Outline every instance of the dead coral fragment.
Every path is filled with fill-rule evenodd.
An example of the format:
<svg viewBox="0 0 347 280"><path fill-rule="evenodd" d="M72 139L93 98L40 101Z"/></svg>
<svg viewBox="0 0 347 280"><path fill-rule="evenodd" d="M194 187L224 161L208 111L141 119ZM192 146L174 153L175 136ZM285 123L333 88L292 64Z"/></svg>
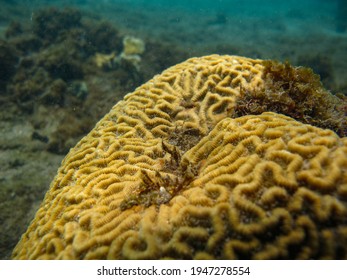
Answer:
<svg viewBox="0 0 347 280"><path fill-rule="evenodd" d="M126 55L139 55L144 53L145 49L145 45L143 41L143 40L140 39L132 36L125 36L123 40L123 48L124 46L123 53Z"/></svg>
<svg viewBox="0 0 347 280"><path fill-rule="evenodd" d="M107 70L114 68L120 65L123 66L126 64L130 65L138 71L140 70L141 57L140 55L144 52L145 48L145 44L141 39L130 36L125 36L123 40L123 48L122 52L118 55L114 51L109 54L97 53L95 54L94 59L95 64L100 68Z"/></svg>
<svg viewBox="0 0 347 280"><path fill-rule="evenodd" d="M145 51L145 45L142 39L130 36L126 36L123 40L123 52L119 55L120 60L124 60L130 63L131 64L138 70L140 69L141 57L140 55Z"/></svg>
<svg viewBox="0 0 347 280"><path fill-rule="evenodd" d="M113 67L114 61L114 60L116 56L115 52L113 52L109 54L96 53L94 57L94 61L97 67L101 68L107 70L105 69L110 69Z"/></svg>

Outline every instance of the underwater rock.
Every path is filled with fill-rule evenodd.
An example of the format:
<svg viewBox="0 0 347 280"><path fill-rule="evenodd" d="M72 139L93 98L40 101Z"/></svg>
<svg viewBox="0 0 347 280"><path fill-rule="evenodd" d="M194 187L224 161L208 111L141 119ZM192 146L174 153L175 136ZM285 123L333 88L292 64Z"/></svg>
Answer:
<svg viewBox="0 0 347 280"><path fill-rule="evenodd" d="M23 33L23 29L21 24L17 21L12 21L8 27L5 32L5 38L8 39L12 37L15 37Z"/></svg>
<svg viewBox="0 0 347 280"><path fill-rule="evenodd" d="M34 13L33 22L33 32L47 43L51 43L57 41L62 33L81 26L81 19L82 15L77 9L67 8L61 10L57 8L52 7L42 9Z"/></svg>
<svg viewBox="0 0 347 280"><path fill-rule="evenodd" d="M12 45L20 52L22 59L26 56L39 51L43 44L42 40L38 37L32 34L24 33L20 35L10 39L9 42Z"/></svg>
<svg viewBox="0 0 347 280"><path fill-rule="evenodd" d="M6 91L6 86L10 81L16 71L16 66L19 59L18 53L16 52L15 48L6 42L2 40L0 40L0 95L4 95Z"/></svg>
<svg viewBox="0 0 347 280"><path fill-rule="evenodd" d="M67 153L76 142L78 142L82 135L88 131L92 125L91 121L86 114L82 112L73 114L68 111L66 111L59 115L59 122L55 128L49 135L49 141L47 147L48 151L54 154L63 155Z"/></svg>
<svg viewBox="0 0 347 280"><path fill-rule="evenodd" d="M84 23L85 29L85 39L88 44L86 48L89 54L93 54L97 52L105 54L108 54L113 52L120 53L122 46L122 41L118 31L115 27L108 22L95 22L87 21Z"/></svg>
<svg viewBox="0 0 347 280"><path fill-rule="evenodd" d="M83 67L84 66L83 55L75 48L69 48L69 42L65 42L64 44L53 45L41 52L37 59L38 65L48 71L53 79L59 78L65 81L69 81L77 79L82 79L84 74Z"/></svg>
<svg viewBox="0 0 347 280"><path fill-rule="evenodd" d="M65 81L61 79L55 79L57 80L53 80L51 84L47 87L45 89L44 93L39 97L38 102L45 105L56 106L62 107L64 104L65 97L67 89L67 85Z"/></svg>
<svg viewBox="0 0 347 280"><path fill-rule="evenodd" d="M13 80L8 87L8 91L10 95L11 100L17 104L24 112L31 113L33 112L35 103L45 91L47 87L49 87L52 81L48 72L44 68L40 67L36 67L33 69L30 67L28 68L24 67L19 68L13 78Z"/></svg>

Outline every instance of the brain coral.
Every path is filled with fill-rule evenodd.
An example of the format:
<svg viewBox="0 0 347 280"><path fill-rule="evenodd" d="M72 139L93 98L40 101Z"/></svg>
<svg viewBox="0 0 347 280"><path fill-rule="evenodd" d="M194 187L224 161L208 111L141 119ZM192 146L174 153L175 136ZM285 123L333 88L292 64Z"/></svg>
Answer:
<svg viewBox="0 0 347 280"><path fill-rule="evenodd" d="M111 111L66 156L35 217L13 252L13 259L294 259L347 258L347 139L339 137L332 131L300 122L277 112L261 112L257 115L235 116L236 108L245 93L270 92L273 87L269 87L265 73L266 65L263 61L234 56L213 56L194 58L170 68L138 88L113 107ZM243 109L250 104L242 104Z"/></svg>

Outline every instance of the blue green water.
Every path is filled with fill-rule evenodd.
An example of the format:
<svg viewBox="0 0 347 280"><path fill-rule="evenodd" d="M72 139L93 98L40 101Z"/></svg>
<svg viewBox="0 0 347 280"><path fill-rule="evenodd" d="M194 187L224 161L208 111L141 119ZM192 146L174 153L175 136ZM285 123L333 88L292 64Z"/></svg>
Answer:
<svg viewBox="0 0 347 280"><path fill-rule="evenodd" d="M102 6L109 7L113 5L118 7L122 6L133 11L145 14L150 11L158 11L157 17L171 16L169 14L178 10L190 13L192 18L202 14L217 13L223 13L228 17L243 17L246 19L250 17L268 19L274 19L281 17L284 21L291 22L292 18L295 17L307 22L319 20L321 22L315 22L317 30L329 22L334 22L337 24L346 24L346 7L347 5L345 0L304 0L300 1L292 0L283 1L271 0L264 1L258 0L190 0L188 1L182 0L171 1L159 0L73 0L69 1L39 0L32 1L24 0L2 0L0 3L17 4L25 4L26 8L34 10L39 5L45 5L66 6L73 5L79 7L87 7L92 10L96 10Z"/></svg>

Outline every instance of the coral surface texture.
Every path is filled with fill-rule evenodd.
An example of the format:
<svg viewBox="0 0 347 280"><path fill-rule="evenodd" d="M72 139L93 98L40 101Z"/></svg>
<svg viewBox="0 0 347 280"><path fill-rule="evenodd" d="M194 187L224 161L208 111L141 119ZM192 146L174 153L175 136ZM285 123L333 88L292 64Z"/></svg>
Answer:
<svg viewBox="0 0 347 280"><path fill-rule="evenodd" d="M311 91L308 76L313 74L300 71L306 77L290 81L278 72L278 68L293 71L287 63L281 68L278 64L243 57L211 55L199 58L193 58L170 68L125 96L66 156L34 219L13 251L13 259L347 259L347 140L344 136L346 119L344 115L333 111L343 102L315 83ZM303 111L289 116L286 112L294 112L299 102L305 102L313 108L310 112ZM326 103L324 114L318 112L321 104L314 105L315 100ZM260 100L263 95L267 99L263 105ZM278 80L268 83L272 76Z"/></svg>

